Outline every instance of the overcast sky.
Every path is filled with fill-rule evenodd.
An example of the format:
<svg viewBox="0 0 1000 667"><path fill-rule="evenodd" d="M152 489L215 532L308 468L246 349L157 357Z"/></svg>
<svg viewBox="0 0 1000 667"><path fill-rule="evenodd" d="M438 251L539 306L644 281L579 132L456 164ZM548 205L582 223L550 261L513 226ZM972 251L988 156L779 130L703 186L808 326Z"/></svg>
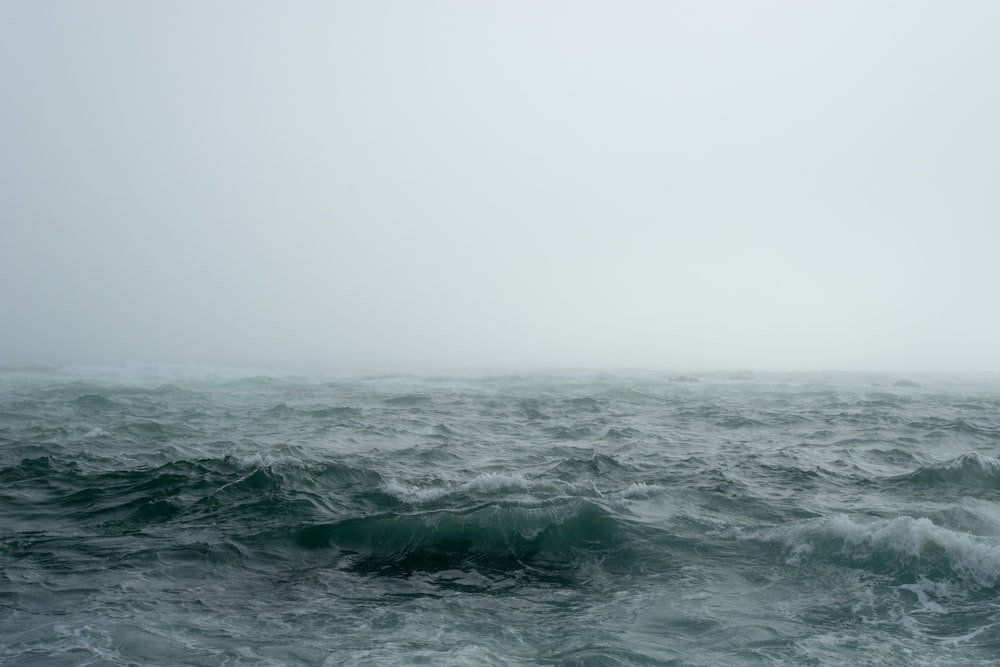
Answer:
<svg viewBox="0 0 1000 667"><path fill-rule="evenodd" d="M602 367L1000 371L1000 2L660 2L431 1L281 2L3 1L0 8L0 363L121 361L315 363L341 368Z"/></svg>

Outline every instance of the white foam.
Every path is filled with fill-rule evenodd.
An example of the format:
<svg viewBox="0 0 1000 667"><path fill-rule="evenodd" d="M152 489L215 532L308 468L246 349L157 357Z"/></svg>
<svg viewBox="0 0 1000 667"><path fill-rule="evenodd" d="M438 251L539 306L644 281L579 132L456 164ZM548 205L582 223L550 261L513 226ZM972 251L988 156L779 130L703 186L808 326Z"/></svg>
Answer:
<svg viewBox="0 0 1000 667"><path fill-rule="evenodd" d="M906 584L899 586L900 589L907 590L915 594L921 607L921 612L932 614L942 614L947 613L947 610L930 596L941 597L946 597L951 595L951 587L947 584L943 582L934 582L922 577L918 582L911 584Z"/></svg>

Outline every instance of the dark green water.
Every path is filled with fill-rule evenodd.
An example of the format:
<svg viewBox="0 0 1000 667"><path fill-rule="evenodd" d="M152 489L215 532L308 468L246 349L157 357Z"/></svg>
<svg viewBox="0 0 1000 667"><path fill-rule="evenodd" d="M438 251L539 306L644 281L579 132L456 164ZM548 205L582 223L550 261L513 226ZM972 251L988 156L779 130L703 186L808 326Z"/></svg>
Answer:
<svg viewBox="0 0 1000 667"><path fill-rule="evenodd" d="M265 375L233 368L124 367L3 370L0 374L0 663L15 665L755 664L983 664L1000 660L1000 417L1000 381L974 378L914 377L920 386L895 386L900 376L703 374L697 381L654 374L537 374L471 377Z"/></svg>

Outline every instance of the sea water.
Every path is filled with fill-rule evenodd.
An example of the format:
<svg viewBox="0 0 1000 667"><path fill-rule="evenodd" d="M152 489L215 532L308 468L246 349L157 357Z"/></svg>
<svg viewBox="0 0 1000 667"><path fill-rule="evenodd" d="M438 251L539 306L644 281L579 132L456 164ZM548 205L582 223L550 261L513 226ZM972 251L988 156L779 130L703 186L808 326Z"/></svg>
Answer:
<svg viewBox="0 0 1000 667"><path fill-rule="evenodd" d="M458 376L292 374L214 367L109 366L3 369L0 373L0 663L15 665L461 665L979 664L1000 661L1000 381L995 378L858 374L701 374L549 372Z"/></svg>

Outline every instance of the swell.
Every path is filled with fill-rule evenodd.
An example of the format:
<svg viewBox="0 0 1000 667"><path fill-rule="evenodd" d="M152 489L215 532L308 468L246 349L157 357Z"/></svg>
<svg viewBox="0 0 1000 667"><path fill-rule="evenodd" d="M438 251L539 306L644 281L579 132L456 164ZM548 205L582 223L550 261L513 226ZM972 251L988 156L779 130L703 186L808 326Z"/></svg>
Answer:
<svg viewBox="0 0 1000 667"><path fill-rule="evenodd" d="M84 468L78 462L51 455L22 459L18 464L0 469L0 481L5 487L4 495L9 512L26 520L49 520L70 519L78 526L115 534L134 533L168 521L221 526L256 525L293 520L298 516L359 509L338 506L338 499L351 496L362 497L383 482L379 473L341 462L306 464L279 463L276 459L259 455L172 461L163 465L99 471Z"/></svg>
<svg viewBox="0 0 1000 667"><path fill-rule="evenodd" d="M342 461L308 462L257 455L175 461L162 465L98 472L55 456L27 459L0 471L0 481L7 482L6 505L24 523L15 547L0 547L9 556L53 562L69 563L101 557L120 562L198 548L257 567L266 562L288 568L319 559L366 574L394 576L455 570L491 577L569 583L578 569L588 563L623 572L653 566L648 545L658 543L663 529L632 520L626 503L659 495L663 488L638 482L601 494L592 483L500 473L484 473L461 482L403 483L357 463ZM570 461L568 465L598 473L622 467L608 456ZM662 564L667 556L661 551L653 560ZM65 536L68 525L76 537Z"/></svg>

